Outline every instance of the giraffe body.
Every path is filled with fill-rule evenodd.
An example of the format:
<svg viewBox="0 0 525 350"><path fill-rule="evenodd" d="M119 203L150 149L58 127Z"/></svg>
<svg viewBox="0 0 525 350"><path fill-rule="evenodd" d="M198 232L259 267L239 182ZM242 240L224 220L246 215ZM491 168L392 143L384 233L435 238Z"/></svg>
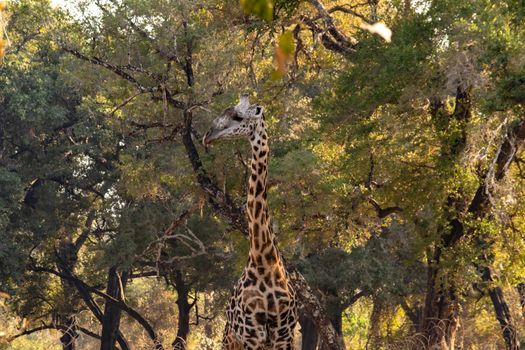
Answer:
<svg viewBox="0 0 525 350"><path fill-rule="evenodd" d="M252 148L251 175L249 179L247 206L250 242L250 252L243 274L234 287L227 312L227 319L222 350L254 350L273 349L284 350L293 348L294 330L297 319L297 312L295 292L290 282L282 259L276 244L270 221L266 194L267 170L269 151L268 140L262 107L249 104L247 96L243 95L237 106L226 109L221 117L216 119L213 126L202 141L206 144L217 139L245 137L249 140Z"/></svg>

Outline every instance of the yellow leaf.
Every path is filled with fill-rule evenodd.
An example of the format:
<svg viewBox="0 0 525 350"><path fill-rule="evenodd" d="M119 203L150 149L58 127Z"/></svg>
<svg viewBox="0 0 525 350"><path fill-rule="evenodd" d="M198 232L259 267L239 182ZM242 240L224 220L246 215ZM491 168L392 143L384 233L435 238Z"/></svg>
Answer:
<svg viewBox="0 0 525 350"><path fill-rule="evenodd" d="M286 72L286 66L292 57L295 50L295 44L292 31L286 31L278 37L278 44L275 50L275 58L276 68L272 75L272 79L276 80L282 77Z"/></svg>
<svg viewBox="0 0 525 350"><path fill-rule="evenodd" d="M294 53L295 49L295 41L294 43L293 33L290 31L286 31L282 34L281 34L278 40L278 45L279 47L285 55L290 56Z"/></svg>
<svg viewBox="0 0 525 350"><path fill-rule="evenodd" d="M240 4L243 9L246 13L254 14L262 19L269 21L273 18L273 0L240 0Z"/></svg>

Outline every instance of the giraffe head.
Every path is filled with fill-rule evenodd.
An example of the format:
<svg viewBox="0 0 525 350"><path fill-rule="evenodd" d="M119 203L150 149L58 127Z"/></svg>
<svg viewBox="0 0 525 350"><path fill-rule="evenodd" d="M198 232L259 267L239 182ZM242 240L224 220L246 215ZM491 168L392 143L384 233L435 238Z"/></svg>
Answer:
<svg viewBox="0 0 525 350"><path fill-rule="evenodd" d="M207 145L216 140L222 139L245 138L249 139L256 127L259 121L263 116L263 108L256 104L250 105L248 95L246 94L241 94L239 103L235 106L231 107L225 109L222 114L213 121L212 127L208 130L203 139L203 144Z"/></svg>

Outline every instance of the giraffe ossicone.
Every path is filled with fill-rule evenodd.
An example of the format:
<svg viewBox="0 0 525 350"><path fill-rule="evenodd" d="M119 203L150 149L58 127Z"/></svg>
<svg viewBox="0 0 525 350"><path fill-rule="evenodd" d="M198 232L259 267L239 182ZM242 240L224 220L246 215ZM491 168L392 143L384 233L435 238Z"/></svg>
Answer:
<svg viewBox="0 0 525 350"><path fill-rule="evenodd" d="M268 349L293 350L294 330L297 320L296 294L290 282L281 256L276 244L268 209L266 190L269 147L263 108L257 104L250 104L248 94L242 94L237 105L225 109L221 115L214 120L212 126L203 138L203 143L207 145L217 140L225 139L244 138L249 140L252 150L251 173L248 183L247 211L250 241L250 250L248 260L242 275L234 287L227 312L227 322L222 346L222 350L259 350Z"/></svg>

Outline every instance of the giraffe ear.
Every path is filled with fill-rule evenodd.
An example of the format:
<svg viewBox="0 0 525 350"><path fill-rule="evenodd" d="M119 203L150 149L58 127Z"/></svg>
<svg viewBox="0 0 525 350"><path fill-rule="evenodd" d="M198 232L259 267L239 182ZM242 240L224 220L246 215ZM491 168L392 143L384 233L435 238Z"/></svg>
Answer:
<svg viewBox="0 0 525 350"><path fill-rule="evenodd" d="M264 109L262 106L258 105L256 105L254 111L253 117L256 118L261 118L263 117Z"/></svg>

